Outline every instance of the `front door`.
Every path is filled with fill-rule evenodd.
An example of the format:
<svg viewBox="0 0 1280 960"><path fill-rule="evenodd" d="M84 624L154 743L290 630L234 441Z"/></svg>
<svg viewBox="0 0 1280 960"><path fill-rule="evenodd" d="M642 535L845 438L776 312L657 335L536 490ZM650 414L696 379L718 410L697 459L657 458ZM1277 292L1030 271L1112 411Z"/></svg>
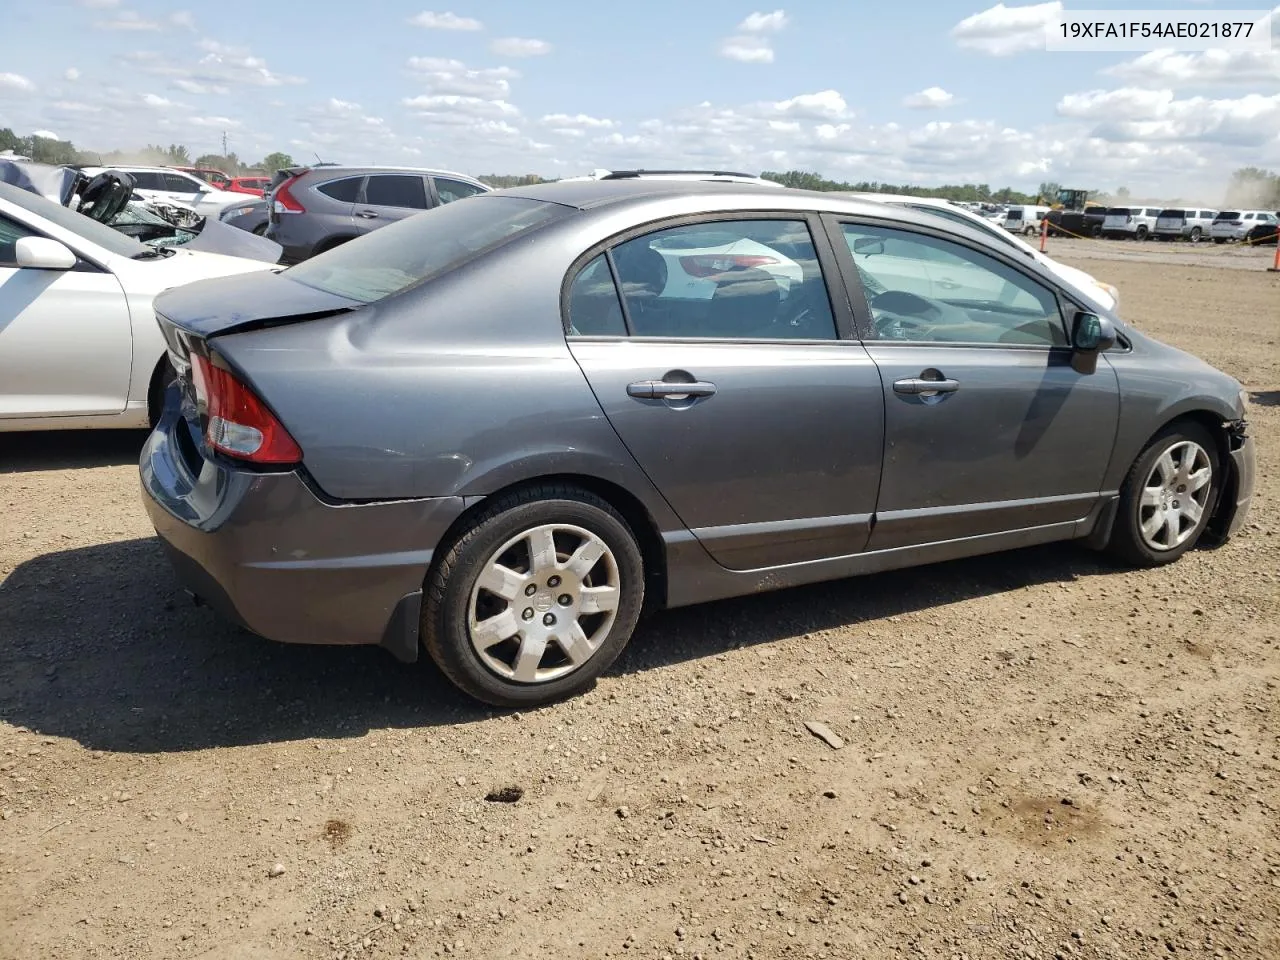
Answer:
<svg viewBox="0 0 1280 960"><path fill-rule="evenodd" d="M863 315L868 353L878 365L884 385L886 445L875 527L868 549L884 549L1070 522L1085 518L1097 503L1118 423L1119 395L1116 373L1104 360L1090 376L1073 371L1057 293L1033 277L972 247L940 236L843 221L832 230L845 241L840 252L855 308ZM898 263L880 272L877 252L881 243L896 259L915 258L935 280L933 297L898 288Z"/></svg>
<svg viewBox="0 0 1280 960"><path fill-rule="evenodd" d="M129 313L122 287L112 273L92 269L59 271L17 267L14 246L19 238L38 235L9 217L0 216L0 418L120 414L127 403L132 357L132 336Z"/></svg>
<svg viewBox="0 0 1280 960"><path fill-rule="evenodd" d="M672 227L626 241L585 265L574 280L569 299L569 345L607 416L632 455L692 533L719 563L734 570L755 569L856 553L865 548L875 504L883 439L883 400L878 372L863 346L848 337L841 340L807 221L763 217L750 220L723 220Z"/></svg>

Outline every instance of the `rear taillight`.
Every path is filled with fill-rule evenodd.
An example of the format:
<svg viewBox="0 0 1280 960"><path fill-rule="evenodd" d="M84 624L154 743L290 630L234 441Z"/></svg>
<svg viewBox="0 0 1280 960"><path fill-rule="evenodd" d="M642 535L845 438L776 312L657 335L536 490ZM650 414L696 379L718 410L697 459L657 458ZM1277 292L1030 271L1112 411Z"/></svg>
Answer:
<svg viewBox="0 0 1280 960"><path fill-rule="evenodd" d="M775 257L760 255L692 255L679 258L681 266L687 275L702 278L709 277L726 272L780 263Z"/></svg>
<svg viewBox="0 0 1280 960"><path fill-rule="evenodd" d="M299 177L292 177L282 182L272 194L273 204L273 211L278 214L298 214L305 213L305 208L290 191L290 186L296 182Z"/></svg>
<svg viewBox="0 0 1280 960"><path fill-rule="evenodd" d="M210 447L228 456L256 464L292 464L302 461L302 451L277 418L250 389L229 371L214 365L205 357L193 354L191 370L198 403L206 412L205 438Z"/></svg>

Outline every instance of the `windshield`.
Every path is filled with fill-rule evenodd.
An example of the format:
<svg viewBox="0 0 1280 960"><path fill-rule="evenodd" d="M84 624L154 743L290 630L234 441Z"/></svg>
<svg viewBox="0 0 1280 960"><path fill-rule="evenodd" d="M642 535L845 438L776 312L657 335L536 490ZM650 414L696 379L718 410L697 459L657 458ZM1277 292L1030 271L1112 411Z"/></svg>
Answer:
<svg viewBox="0 0 1280 960"><path fill-rule="evenodd" d="M6 183L0 183L0 197L62 228L72 232L86 240L116 255L133 258L148 251L147 247L133 239L84 215L32 193Z"/></svg>
<svg viewBox="0 0 1280 960"><path fill-rule="evenodd" d="M417 214L302 262L285 272L291 279L329 293L369 304L445 273L478 256L495 249L521 234L571 214L571 208L556 204L505 196L475 196Z"/></svg>

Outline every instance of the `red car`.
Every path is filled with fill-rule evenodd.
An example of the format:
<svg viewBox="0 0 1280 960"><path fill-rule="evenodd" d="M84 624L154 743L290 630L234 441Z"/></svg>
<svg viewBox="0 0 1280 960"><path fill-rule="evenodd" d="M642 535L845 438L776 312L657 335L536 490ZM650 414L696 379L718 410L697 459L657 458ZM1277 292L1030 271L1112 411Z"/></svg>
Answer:
<svg viewBox="0 0 1280 960"><path fill-rule="evenodd" d="M232 177L222 189L232 192L244 193L260 197L264 196L266 189L268 189L272 178L264 176Z"/></svg>
<svg viewBox="0 0 1280 960"><path fill-rule="evenodd" d="M230 177L222 171L211 168L199 168L187 166L173 168L196 176L218 189L229 190Z"/></svg>

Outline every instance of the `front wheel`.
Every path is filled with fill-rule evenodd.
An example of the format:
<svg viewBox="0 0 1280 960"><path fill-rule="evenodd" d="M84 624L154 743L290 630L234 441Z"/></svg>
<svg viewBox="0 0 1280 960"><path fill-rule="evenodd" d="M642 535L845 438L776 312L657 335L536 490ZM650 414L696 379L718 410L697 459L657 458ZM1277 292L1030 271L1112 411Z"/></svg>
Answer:
<svg viewBox="0 0 1280 960"><path fill-rule="evenodd" d="M1148 228L1144 225L1139 225L1136 231L1136 239L1139 241L1145 241L1148 236Z"/></svg>
<svg viewBox="0 0 1280 960"><path fill-rule="evenodd" d="M1205 528L1216 505L1220 483L1217 447L1211 434L1199 424L1187 422L1168 427L1154 438L1136 460L1123 485L1110 550L1122 560L1138 566L1157 566L1173 562L1195 546Z"/></svg>
<svg viewBox="0 0 1280 960"><path fill-rule="evenodd" d="M1194 227L1190 233L1190 241L1193 243L1199 243L1202 237L1202 229L1199 227Z"/></svg>
<svg viewBox="0 0 1280 960"><path fill-rule="evenodd" d="M453 543L427 578L422 619L423 644L440 669L462 690L478 700L501 707L531 707L554 701L586 690L623 650L635 627L644 598L644 566L635 537L625 521L605 500L573 487L546 484L498 499Z"/></svg>

